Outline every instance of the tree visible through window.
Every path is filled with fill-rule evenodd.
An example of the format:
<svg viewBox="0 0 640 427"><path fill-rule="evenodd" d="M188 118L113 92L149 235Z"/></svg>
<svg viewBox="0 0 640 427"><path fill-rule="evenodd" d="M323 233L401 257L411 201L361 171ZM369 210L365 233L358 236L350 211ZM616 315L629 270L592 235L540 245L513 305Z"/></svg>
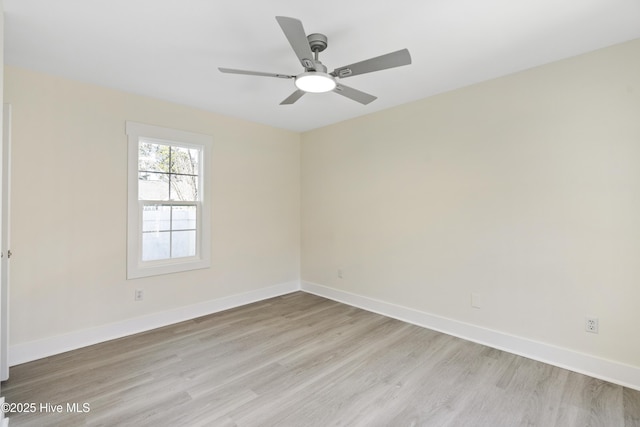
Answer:
<svg viewBox="0 0 640 427"><path fill-rule="evenodd" d="M207 152L211 137L203 135L135 123L127 121L127 133L129 137L129 186L128 277L132 278L185 270L208 267L210 263L209 257L210 248L208 227L210 209L203 197L203 185L205 181Z"/></svg>
<svg viewBox="0 0 640 427"><path fill-rule="evenodd" d="M198 191L200 153L198 149L161 144L143 140L139 142L138 165L138 199L143 201L142 218L142 261L196 256L198 205L199 198Z"/></svg>

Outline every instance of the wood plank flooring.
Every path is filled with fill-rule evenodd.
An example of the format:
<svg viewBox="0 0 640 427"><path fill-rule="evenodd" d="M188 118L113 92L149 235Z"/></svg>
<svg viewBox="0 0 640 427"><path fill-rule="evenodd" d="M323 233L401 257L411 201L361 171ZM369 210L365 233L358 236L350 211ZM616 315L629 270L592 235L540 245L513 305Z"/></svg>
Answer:
<svg viewBox="0 0 640 427"><path fill-rule="evenodd" d="M366 426L589 426L620 427L640 426L640 392L436 332L305 293L299 292L13 367L8 381L2 384L2 394L12 403L37 403L36 413L9 413L11 427L24 426ZM62 413L41 412L40 404L64 405Z"/></svg>

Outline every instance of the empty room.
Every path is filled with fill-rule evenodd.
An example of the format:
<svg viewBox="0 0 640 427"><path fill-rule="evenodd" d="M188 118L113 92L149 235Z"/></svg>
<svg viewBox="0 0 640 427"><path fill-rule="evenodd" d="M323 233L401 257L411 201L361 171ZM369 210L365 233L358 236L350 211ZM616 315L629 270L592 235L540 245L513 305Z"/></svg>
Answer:
<svg viewBox="0 0 640 427"><path fill-rule="evenodd" d="M169 0L2 0L2 149L0 153L0 378L1 426L579 426L640 427L640 3L636 0L485 0L363 1L344 2Z"/></svg>

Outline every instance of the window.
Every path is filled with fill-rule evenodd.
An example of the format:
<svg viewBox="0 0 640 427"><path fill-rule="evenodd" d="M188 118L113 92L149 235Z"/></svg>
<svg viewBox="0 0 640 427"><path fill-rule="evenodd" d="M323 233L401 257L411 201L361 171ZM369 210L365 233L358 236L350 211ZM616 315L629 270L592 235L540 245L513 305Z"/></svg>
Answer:
<svg viewBox="0 0 640 427"><path fill-rule="evenodd" d="M209 167L208 163L211 137L205 135L130 122L126 122L129 148L128 181L128 244L127 275L128 279L210 267L210 203L205 196L205 190L208 183Z"/></svg>

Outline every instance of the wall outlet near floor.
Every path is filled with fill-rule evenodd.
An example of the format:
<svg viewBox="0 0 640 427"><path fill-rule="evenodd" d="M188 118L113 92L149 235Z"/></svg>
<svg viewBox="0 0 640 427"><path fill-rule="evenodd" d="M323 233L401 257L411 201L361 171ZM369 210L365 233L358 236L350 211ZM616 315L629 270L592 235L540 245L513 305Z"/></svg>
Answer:
<svg viewBox="0 0 640 427"><path fill-rule="evenodd" d="M586 318L585 319L585 328L586 332L588 332L598 334L599 332L599 319L594 317L588 317Z"/></svg>
<svg viewBox="0 0 640 427"><path fill-rule="evenodd" d="M341 279L343 278L343 271L342 269L338 269L337 272L337 277Z"/></svg>
<svg viewBox="0 0 640 427"><path fill-rule="evenodd" d="M140 289L136 289L134 295L134 300L137 301L142 301L144 298L144 291Z"/></svg>

